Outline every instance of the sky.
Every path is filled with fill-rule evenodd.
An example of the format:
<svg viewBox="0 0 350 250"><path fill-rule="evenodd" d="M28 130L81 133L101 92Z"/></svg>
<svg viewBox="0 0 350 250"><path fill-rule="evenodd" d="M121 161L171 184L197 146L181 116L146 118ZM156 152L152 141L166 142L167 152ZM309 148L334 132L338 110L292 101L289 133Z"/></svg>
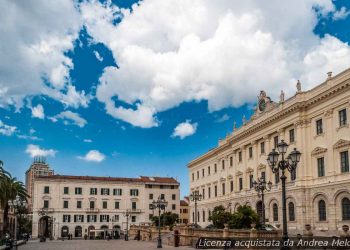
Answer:
<svg viewBox="0 0 350 250"><path fill-rule="evenodd" d="M57 174L135 177L142 175L155 176L171 176L177 178L181 184L181 196L187 195L189 191L189 179L186 165L195 158L217 146L219 139L232 132L234 120L241 127L243 115L248 119L253 114L260 89L265 91L275 101L283 89L287 98L295 93L297 80L301 81L303 90L307 90L325 81L328 72L338 73L350 67L350 1L310 0L283 1L277 0L260 1L202 0L87 1L60 0L56 1L35 0L21 1L1 0L0 8L0 158L4 163L4 167L19 179L24 181L24 174L36 156L45 156L49 165Z"/></svg>

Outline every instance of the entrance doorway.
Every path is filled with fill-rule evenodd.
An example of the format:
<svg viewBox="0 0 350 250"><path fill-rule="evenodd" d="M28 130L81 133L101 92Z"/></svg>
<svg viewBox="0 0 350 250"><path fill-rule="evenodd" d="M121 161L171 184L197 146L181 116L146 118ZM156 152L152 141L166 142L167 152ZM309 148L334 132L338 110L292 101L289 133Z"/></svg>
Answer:
<svg viewBox="0 0 350 250"><path fill-rule="evenodd" d="M51 238L52 236L52 228L53 230L52 218L48 216L44 216L39 219L39 228L38 226L39 237Z"/></svg>
<svg viewBox="0 0 350 250"><path fill-rule="evenodd" d="M80 226L76 226L75 229L75 233L74 234L75 238L81 238L82 236L82 227Z"/></svg>

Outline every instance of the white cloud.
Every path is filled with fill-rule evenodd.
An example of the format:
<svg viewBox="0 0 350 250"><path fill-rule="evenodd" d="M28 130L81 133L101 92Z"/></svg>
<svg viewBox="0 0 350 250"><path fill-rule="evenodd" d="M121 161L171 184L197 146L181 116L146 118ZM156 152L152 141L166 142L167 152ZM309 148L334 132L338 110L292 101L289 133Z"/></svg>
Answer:
<svg viewBox="0 0 350 250"><path fill-rule="evenodd" d="M188 121L179 124L175 127L173 133L171 137L179 137L180 139L184 139L185 137L190 136L196 133L197 128L198 124L196 123L191 123L191 121L190 120L186 120Z"/></svg>
<svg viewBox="0 0 350 250"><path fill-rule="evenodd" d="M93 141L90 139L84 139L83 141L87 143L91 143Z"/></svg>
<svg viewBox="0 0 350 250"><path fill-rule="evenodd" d="M42 156L50 156L54 157L57 152L57 151L52 149L48 149L48 150L40 148L38 145L29 144L27 147L25 152L29 154L31 156L29 157Z"/></svg>
<svg viewBox="0 0 350 250"><path fill-rule="evenodd" d="M76 125L80 127L84 127L87 123L87 121L78 114L71 111L64 111L52 117L49 117L50 120L54 122L56 122L61 119L65 125L67 125L71 124Z"/></svg>
<svg viewBox="0 0 350 250"><path fill-rule="evenodd" d="M31 108L32 112L32 117L37 117L35 118L43 119L45 118L44 109L42 105L40 104L39 104L35 107L33 107Z"/></svg>
<svg viewBox="0 0 350 250"><path fill-rule="evenodd" d="M350 66L350 50L347 44L330 35L320 38L312 32L317 22L316 8L319 14L326 16L337 11L331 0L298 0L286 3L282 1L274 0L267 3L257 0L238 1L222 0L215 1L207 0L195 1L179 0L158 0L146 1L133 5L132 11L120 10L110 3L102 4L97 1L81 3L82 17L88 32L96 43L103 43L111 50L120 68L107 67L100 79L96 94L98 100L105 104L107 113L114 117L125 121L133 125L146 128L158 125L157 113L174 107L183 102L207 100L210 112L229 106L237 107L247 103L255 102L258 91L264 88L272 98L277 98L282 87L288 96L294 94L296 81L300 78L304 89L308 89L326 80L326 72L338 73ZM116 105L113 98L132 106L128 107ZM122 21L118 24L113 21L123 15Z"/></svg>
<svg viewBox="0 0 350 250"><path fill-rule="evenodd" d="M78 158L86 161L93 162L101 162L105 159L105 155L97 150L91 150L84 156L78 156Z"/></svg>
<svg viewBox="0 0 350 250"><path fill-rule="evenodd" d="M347 10L346 7L342 6L344 7L339 8L341 9L339 10L335 12L334 11L333 17L332 15L333 20L341 20L346 18L350 13L350 11Z"/></svg>
<svg viewBox="0 0 350 250"><path fill-rule="evenodd" d="M101 63L103 61L103 57L97 52L99 51L94 51L94 54L98 61L99 60Z"/></svg>
<svg viewBox="0 0 350 250"><path fill-rule="evenodd" d="M215 121L219 123L229 120L230 117L226 114L224 114L224 115L216 119Z"/></svg>
<svg viewBox="0 0 350 250"><path fill-rule="evenodd" d="M43 139L36 136L31 135L19 134L18 134L17 137L21 139L27 140L40 141Z"/></svg>
<svg viewBox="0 0 350 250"><path fill-rule="evenodd" d="M12 135L16 132L17 128L16 126L11 126L4 123L0 120L0 134L7 136L11 136Z"/></svg>

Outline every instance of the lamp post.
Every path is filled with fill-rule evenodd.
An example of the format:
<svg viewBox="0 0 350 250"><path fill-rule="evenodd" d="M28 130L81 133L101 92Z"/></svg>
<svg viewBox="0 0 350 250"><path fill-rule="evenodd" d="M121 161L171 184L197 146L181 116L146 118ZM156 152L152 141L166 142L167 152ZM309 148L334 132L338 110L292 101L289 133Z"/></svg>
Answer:
<svg viewBox="0 0 350 250"><path fill-rule="evenodd" d="M289 154L287 158L284 157L287 151L288 146L289 145L282 140L277 145L278 152L274 149L270 152L268 156L267 161L272 170L272 172L276 174L280 169L282 174L280 178L282 182L282 206L283 224L282 239L285 243L288 239L287 223L286 206L286 189L285 184L286 180L285 171L287 170L292 174L296 169L300 160L301 154L296 148ZM289 249L285 245L282 249ZM278 162L280 153L282 157Z"/></svg>
<svg viewBox="0 0 350 250"><path fill-rule="evenodd" d="M253 182L253 186L256 191L257 191L259 199L261 196L262 202L262 225L265 225L265 210L264 195L265 191L270 191L272 186L272 185L271 181L267 182L266 181L264 176L261 176L258 180Z"/></svg>
<svg viewBox="0 0 350 250"><path fill-rule="evenodd" d="M131 214L129 210L127 209L123 214L126 218L127 220L126 231L125 238L124 236L125 241L128 241L128 221L130 214Z"/></svg>
<svg viewBox="0 0 350 250"><path fill-rule="evenodd" d="M14 237L15 249L17 249L17 216L18 208L26 205L26 201L21 199L17 194L15 198L14 200L9 200L8 203L9 208L14 209L15 220Z"/></svg>
<svg viewBox="0 0 350 250"><path fill-rule="evenodd" d="M161 230L160 224L161 222L160 218L161 216L161 210L165 210L165 208L168 204L168 203L165 199L161 199L161 197L158 197L157 201L153 201L152 204L152 209L158 209L158 233L157 248L162 248Z"/></svg>
<svg viewBox="0 0 350 250"><path fill-rule="evenodd" d="M198 190L196 192L195 190L192 194L191 193L189 197L191 201L194 201L195 205L195 213L194 217L195 227L196 229L198 225L197 224L197 202L201 200L202 198L202 194L200 194Z"/></svg>

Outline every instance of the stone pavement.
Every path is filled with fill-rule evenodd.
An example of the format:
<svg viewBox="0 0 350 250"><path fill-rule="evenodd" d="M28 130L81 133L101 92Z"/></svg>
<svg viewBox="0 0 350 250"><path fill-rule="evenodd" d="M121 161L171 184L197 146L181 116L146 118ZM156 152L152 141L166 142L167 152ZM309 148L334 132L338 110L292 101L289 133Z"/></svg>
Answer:
<svg viewBox="0 0 350 250"><path fill-rule="evenodd" d="M150 242L130 240L131 241L117 240L109 240L111 241L103 240L69 240L62 241L58 240L52 241L47 241L41 244L38 240L33 240L24 245L18 247L19 250L76 250L80 249L87 250L107 250L112 249L119 250L117 249L126 250L140 250L157 249L157 242ZM163 249L176 249L181 250L185 249L187 250L192 249L189 247L180 247L176 248L171 246L163 245Z"/></svg>

